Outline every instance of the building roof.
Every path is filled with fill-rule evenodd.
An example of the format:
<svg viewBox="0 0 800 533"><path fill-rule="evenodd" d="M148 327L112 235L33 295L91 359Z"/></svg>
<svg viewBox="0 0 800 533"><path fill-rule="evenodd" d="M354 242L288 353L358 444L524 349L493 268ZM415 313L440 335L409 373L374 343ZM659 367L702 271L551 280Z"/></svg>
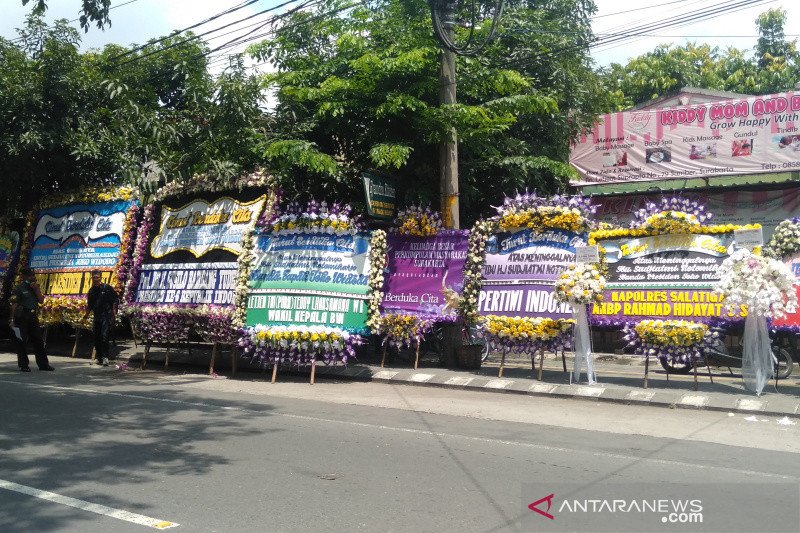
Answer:
<svg viewBox="0 0 800 533"><path fill-rule="evenodd" d="M690 105L714 102L722 100L750 98L752 95L709 89L690 87L686 86L656 98L634 106L627 110L646 110L672 107L680 105Z"/></svg>

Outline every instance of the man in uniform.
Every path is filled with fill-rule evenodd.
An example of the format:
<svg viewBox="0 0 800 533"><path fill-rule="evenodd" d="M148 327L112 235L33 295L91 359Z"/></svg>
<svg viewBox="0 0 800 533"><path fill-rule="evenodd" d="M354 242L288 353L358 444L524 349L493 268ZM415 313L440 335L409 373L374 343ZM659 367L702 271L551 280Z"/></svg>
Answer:
<svg viewBox="0 0 800 533"><path fill-rule="evenodd" d="M17 352L19 369L23 372L30 372L29 361L26 345L28 341L32 341L37 365L40 371L54 371L53 367L49 364L40 330L38 319L38 307L44 300L33 271L29 268L21 268L20 273L22 280L14 289L12 294L10 326L14 332L18 347Z"/></svg>

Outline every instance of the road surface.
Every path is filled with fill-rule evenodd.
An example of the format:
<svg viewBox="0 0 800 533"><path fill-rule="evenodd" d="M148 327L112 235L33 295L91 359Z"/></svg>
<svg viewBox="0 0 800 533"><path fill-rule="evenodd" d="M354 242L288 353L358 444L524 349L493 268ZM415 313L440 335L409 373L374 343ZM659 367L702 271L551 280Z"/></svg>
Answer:
<svg viewBox="0 0 800 533"><path fill-rule="evenodd" d="M383 384L321 381L312 387L299 378L270 384L257 374L235 380L213 379L197 374L127 371L88 366L86 362L55 358L56 372L17 373L12 357L0 356L0 531L138 531L177 524L173 531L478 531L533 530L539 517L526 506L545 495L548 485L594 487L600 494L605 483L654 483L666 487L715 482L722 491L757 482L784 492L800 482L800 430L795 421L679 409L669 409ZM739 519L705 516L705 522L735 531L744 527Z"/></svg>

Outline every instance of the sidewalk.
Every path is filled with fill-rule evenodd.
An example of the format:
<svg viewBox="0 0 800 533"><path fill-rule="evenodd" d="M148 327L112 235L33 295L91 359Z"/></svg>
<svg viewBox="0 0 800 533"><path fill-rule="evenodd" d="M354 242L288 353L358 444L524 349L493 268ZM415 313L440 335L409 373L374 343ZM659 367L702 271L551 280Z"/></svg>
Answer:
<svg viewBox="0 0 800 533"><path fill-rule="evenodd" d="M700 409L761 415L800 417L800 370L796 369L789 379L779 381L777 392L772 381L760 398L744 390L737 368L733 377L726 368L712 368L713 385L704 369L698 373L698 391L694 390L694 376L667 375L656 361L650 360L649 388L643 388L644 363L642 358L631 356L597 355L595 366L598 384L570 384L570 374L563 372L561 359L550 354L545 360L542 382L531 370L530 359L521 357L507 358L503 378L498 378L499 358L492 358L476 371L436 368L436 361L423 359L418 370L413 370L413 364L397 358L383 369L379 365L380 359L366 356L346 367L327 367L322 364L316 367L316 379L332 379L382 382L390 384L449 388L483 392L571 398L586 401L600 401L671 408ZM186 348L170 349L169 370L178 369L195 373L207 373L211 355L209 346L193 346L190 353ZM117 363L126 362L131 370L139 369L143 347L135 347L131 340L119 342ZM231 374L231 357L229 348L218 352L214 371L220 378ZM147 368L154 371L163 368L166 348L152 347L148 359ZM280 369L276 381L308 379L309 370ZM73 342L58 342L47 347L50 355L70 357ZM237 371L244 373L264 373L267 380L271 377L271 371L239 359ZM77 355L88 360L91 347L81 342ZM12 356L10 343L0 343L0 352ZM573 361L567 356L567 368L571 370Z"/></svg>

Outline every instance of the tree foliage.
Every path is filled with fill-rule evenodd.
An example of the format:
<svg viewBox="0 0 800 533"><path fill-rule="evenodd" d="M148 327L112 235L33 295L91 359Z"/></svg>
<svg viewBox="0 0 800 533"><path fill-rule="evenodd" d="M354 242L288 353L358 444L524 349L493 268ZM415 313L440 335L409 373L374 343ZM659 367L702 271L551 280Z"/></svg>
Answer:
<svg viewBox="0 0 800 533"><path fill-rule="evenodd" d="M0 38L0 124L0 171L6 187L0 198L0 212L21 213L43 196L54 192L89 186L162 181L187 178L200 172L224 180L256 166L258 159L253 149L264 121L258 79L247 74L239 59L217 78L208 74L204 43L180 35L119 58L130 50L114 45L84 53L79 52L80 35L63 20L48 27L39 16L31 15L16 42Z"/></svg>
<svg viewBox="0 0 800 533"><path fill-rule="evenodd" d="M579 0L557 0L534 4L522 3L509 8L501 33L508 36L492 44L482 59L458 57L457 67L458 104L439 106L439 47L432 34L429 6L422 0L374 0L345 10L344 0L329 0L312 9L288 17L274 37L251 47L250 54L262 61L271 61L278 70L264 77L263 86L273 91L277 102L272 113L272 126L259 151L278 173L289 197L311 196L349 198L360 197L360 171L372 167L400 175L406 200L438 203L439 178L438 161L439 143L455 128L458 134L462 216L468 223L507 193L526 187L548 193L562 188L573 172L566 162L570 134L599 109L600 84L591 70L585 48L532 64L531 56L553 48L558 35L532 35L544 22L554 28L576 28L588 35L592 3Z"/></svg>
<svg viewBox="0 0 800 533"><path fill-rule="evenodd" d="M626 65L612 64L603 75L615 102L615 108L622 109L653 99L688 86L729 91L747 94L766 94L792 90L800 77L800 57L798 53L796 40L787 41L784 32L786 12L781 9L771 9L757 16L755 25L759 35L752 54L732 47L723 50L708 44L689 43L683 46L660 45L653 51L630 60Z"/></svg>
<svg viewBox="0 0 800 533"><path fill-rule="evenodd" d="M109 12L111 8L111 0L81 0L81 13L79 20L81 27L87 32L93 22L98 28L102 28L106 25L110 25ZM48 7L47 0L22 0L22 5L27 5L32 2L33 7L32 14L37 15L41 15L45 13Z"/></svg>

